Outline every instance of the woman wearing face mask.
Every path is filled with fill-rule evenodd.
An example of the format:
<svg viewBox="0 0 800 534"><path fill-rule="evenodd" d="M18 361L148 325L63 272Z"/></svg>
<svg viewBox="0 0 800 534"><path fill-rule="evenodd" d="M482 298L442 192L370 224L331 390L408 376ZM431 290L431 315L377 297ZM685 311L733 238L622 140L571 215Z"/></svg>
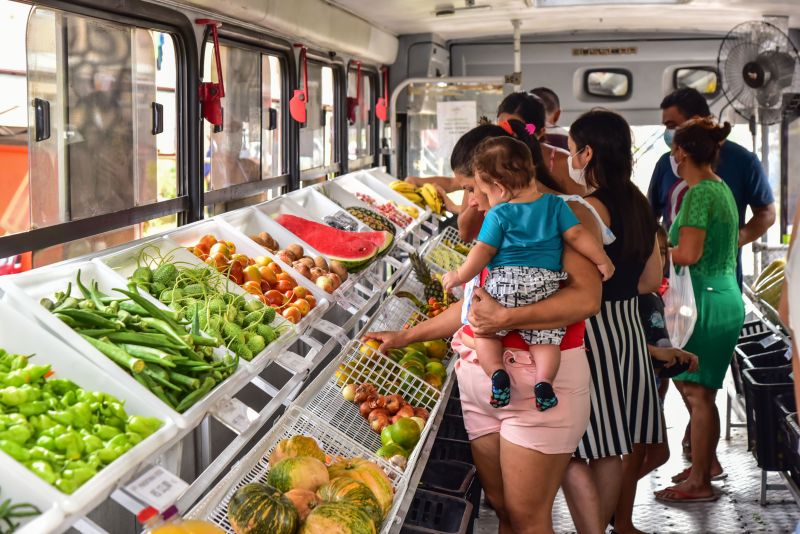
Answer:
<svg viewBox="0 0 800 534"><path fill-rule="evenodd" d="M579 117L570 128L569 171L574 180L594 191L588 199L617 238L605 249L617 268L614 277L603 283L603 300L600 313L587 321L586 342L593 379L592 414L589 427L576 452L577 457L588 461L601 494L600 513L603 528L614 515L615 532L640 532L632 525L632 512L639 472L645 456L646 445L663 441L661 411L651 359L647 349L644 331L638 311L638 294L657 290L661 282L662 269L656 235L657 225L646 198L632 182L632 148L630 127L620 115L607 110L593 110Z"/></svg>
<svg viewBox="0 0 800 534"><path fill-rule="evenodd" d="M739 231L738 213L733 195L728 187L713 171L721 145L730 132L730 125L719 126L710 118L690 120L677 129L674 137L672 155L679 175L689 187L677 216L670 230L671 258L675 266L689 266L696 301L697 319L692 336L684 349L698 355L700 369L674 377L690 408L692 467L676 477L678 484L655 493L658 500L672 502L715 501L718 497L711 485L712 465L720 430L719 416L715 403L716 392L720 389L744 320L744 307L735 274Z"/></svg>

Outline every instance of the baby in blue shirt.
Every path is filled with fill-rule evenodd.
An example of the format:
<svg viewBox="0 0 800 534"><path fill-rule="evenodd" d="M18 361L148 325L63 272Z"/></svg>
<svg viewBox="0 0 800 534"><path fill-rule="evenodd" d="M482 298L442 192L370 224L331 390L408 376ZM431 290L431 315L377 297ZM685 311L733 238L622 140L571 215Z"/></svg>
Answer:
<svg viewBox="0 0 800 534"><path fill-rule="evenodd" d="M545 299L556 292L567 275L562 270L561 259L564 240L597 265L605 281L613 275L614 267L599 241L583 228L564 200L556 195L539 193L535 179L535 169L529 149L525 144L509 136L486 139L476 150L473 161L477 187L487 196L491 209L487 212L476 243L462 266L444 275L443 284L447 290L472 280L488 267L489 273L484 285L487 292L506 307L519 307ZM566 328L545 330L524 330L518 331L528 345L537 373L535 391L537 408L543 411L556 405L557 399L552 387L560 362L560 344ZM501 337L508 332L498 332L496 337L475 337L479 364L492 380L491 405L497 408L505 406L510 402L510 379L503 365L503 347Z"/></svg>

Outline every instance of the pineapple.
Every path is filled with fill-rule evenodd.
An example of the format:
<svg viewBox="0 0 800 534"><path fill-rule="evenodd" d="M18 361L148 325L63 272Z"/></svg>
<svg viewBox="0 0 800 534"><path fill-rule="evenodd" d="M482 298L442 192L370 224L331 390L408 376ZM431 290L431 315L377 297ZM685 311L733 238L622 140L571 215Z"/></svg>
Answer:
<svg viewBox="0 0 800 534"><path fill-rule="evenodd" d="M434 278L428 266L417 253L411 253L410 258L411 264L417 278L424 287L424 296L426 301L431 298L441 299L444 295L443 287L440 280Z"/></svg>

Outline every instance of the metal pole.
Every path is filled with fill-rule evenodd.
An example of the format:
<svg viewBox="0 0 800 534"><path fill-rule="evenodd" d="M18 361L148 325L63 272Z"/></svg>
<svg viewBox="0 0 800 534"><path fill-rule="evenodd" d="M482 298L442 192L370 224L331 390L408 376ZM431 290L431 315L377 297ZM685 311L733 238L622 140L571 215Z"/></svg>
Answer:
<svg viewBox="0 0 800 534"><path fill-rule="evenodd" d="M521 22L518 18L511 21L513 28L513 44L514 66L514 73L517 83L514 84L514 91L518 93L521 89L521 71L522 67L521 60Z"/></svg>

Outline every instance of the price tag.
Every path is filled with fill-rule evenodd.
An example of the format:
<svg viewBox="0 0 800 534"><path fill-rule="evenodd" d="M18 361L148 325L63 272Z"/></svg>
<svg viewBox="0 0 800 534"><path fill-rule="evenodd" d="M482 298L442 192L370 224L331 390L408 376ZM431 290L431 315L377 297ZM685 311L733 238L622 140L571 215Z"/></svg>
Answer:
<svg viewBox="0 0 800 534"><path fill-rule="evenodd" d="M775 334L771 334L771 335L766 337L759 341L760 345L765 349L774 344L781 342L783 340Z"/></svg>
<svg viewBox="0 0 800 534"><path fill-rule="evenodd" d="M215 407L213 412L215 417L232 430L240 434L244 433L250 426L253 420L257 418L258 414L236 398L221 400Z"/></svg>
<svg viewBox="0 0 800 534"><path fill-rule="evenodd" d="M785 354L785 358L789 361L791 361L793 354L792 348L793 347L789 346L786 351Z"/></svg>
<svg viewBox="0 0 800 534"><path fill-rule="evenodd" d="M164 510L175 503L178 498L189 486L185 481L160 466L153 466L133 482L126 487L127 491L147 504L158 510Z"/></svg>

